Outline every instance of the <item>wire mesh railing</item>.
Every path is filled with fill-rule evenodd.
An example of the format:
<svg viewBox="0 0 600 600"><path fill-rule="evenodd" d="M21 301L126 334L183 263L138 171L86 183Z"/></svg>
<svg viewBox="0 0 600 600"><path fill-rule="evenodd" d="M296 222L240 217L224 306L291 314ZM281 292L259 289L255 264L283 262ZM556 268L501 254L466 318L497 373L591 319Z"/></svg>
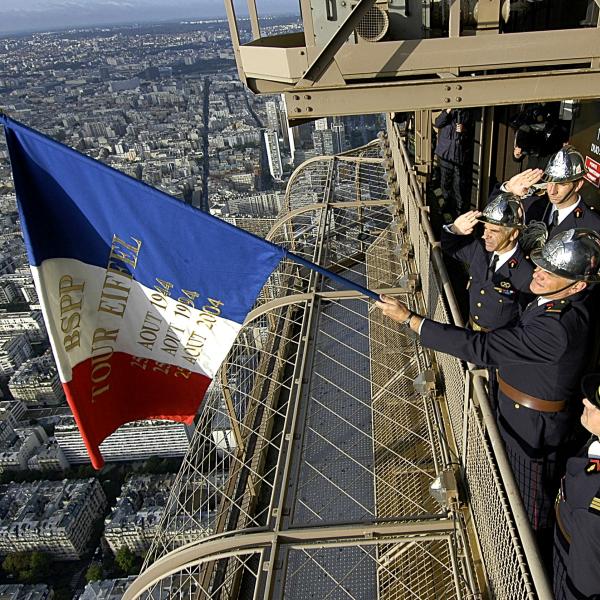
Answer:
<svg viewBox="0 0 600 600"><path fill-rule="evenodd" d="M467 495L466 500L473 519L475 534L485 566L485 580L490 597L511 599L524 598L548 598L552 597L533 537L501 443L480 374L472 371L464 371L460 361L446 354L435 352L447 407ZM414 176L410 159L396 125L388 120L389 139L386 150L393 160L400 196L411 227L411 238L415 248L418 273L428 273L428 289L424 289L428 316L440 322L463 325L438 247L433 236L419 188ZM417 231L414 222L421 223Z"/></svg>

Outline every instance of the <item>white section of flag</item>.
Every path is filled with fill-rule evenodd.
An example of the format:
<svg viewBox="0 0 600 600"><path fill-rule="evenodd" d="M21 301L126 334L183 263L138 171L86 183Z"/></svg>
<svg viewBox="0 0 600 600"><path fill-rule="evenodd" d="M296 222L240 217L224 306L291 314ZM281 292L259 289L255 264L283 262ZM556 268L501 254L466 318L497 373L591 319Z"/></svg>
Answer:
<svg viewBox="0 0 600 600"><path fill-rule="evenodd" d="M107 270L72 259L48 259L41 266L31 268L42 306L61 380L66 383L71 380L73 367L91 356L107 352L106 346L115 351L174 365L213 378L233 343L241 327L239 323L211 314L218 310L201 311L202 306L210 306L208 299L199 297L194 301L198 308L187 307L176 301L180 297L185 297L180 290L172 290L172 297L156 296L157 292L131 279L113 274L110 279L129 289L127 293L119 289L106 289L103 304L118 312L126 297L124 317L98 310ZM77 290L65 292L70 280L64 277L71 278L74 287L83 284L83 294ZM78 319L72 315L80 312L80 325L69 330L69 316L72 327ZM117 334L107 334L102 342L100 328ZM63 282L63 313L61 318L61 278ZM80 343L75 347L72 336L77 331ZM106 293L113 293L118 299L106 299ZM97 343L93 344L94 332L97 332ZM81 300L81 309L74 307ZM201 353L198 347L202 338ZM111 335L117 339L112 342Z"/></svg>

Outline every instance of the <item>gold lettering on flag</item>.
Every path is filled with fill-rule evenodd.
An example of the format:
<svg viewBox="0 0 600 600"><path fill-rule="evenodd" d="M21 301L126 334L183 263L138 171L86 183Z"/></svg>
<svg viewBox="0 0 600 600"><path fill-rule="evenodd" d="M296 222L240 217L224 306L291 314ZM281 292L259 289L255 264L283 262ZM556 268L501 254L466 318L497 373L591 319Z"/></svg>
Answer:
<svg viewBox="0 0 600 600"><path fill-rule="evenodd" d="M142 245L141 240L131 237L133 243L129 243L114 234L97 311L109 314L119 319L123 319L131 288L132 273L129 272L137 267L138 255ZM91 353L92 363L91 377L92 389L92 402L110 389L111 359L119 332L119 325L112 329L107 329L103 327L96 328L93 334Z"/></svg>
<svg viewBox="0 0 600 600"><path fill-rule="evenodd" d="M80 335L81 313L85 282L80 282L76 283L71 275L63 275L59 281L59 300L60 308L61 330L63 334L63 344L66 352L68 352L80 346Z"/></svg>
<svg viewBox="0 0 600 600"><path fill-rule="evenodd" d="M132 238L135 244L129 244L121 239L117 236L113 234L112 246L99 304L98 311L105 312L122 318L124 314L130 290L130 286L119 281L115 277L120 277L130 281L132 277L127 268L127 264L133 269L135 269L142 241Z"/></svg>

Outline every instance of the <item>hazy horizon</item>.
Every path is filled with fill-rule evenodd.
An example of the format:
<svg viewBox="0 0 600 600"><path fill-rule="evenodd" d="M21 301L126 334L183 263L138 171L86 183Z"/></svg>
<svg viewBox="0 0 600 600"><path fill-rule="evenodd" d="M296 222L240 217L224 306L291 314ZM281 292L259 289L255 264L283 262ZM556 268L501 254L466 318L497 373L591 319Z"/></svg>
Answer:
<svg viewBox="0 0 600 600"><path fill-rule="evenodd" d="M171 0L168 4L160 0L3 0L2 18L0 22L0 34L20 34L30 32L49 31L73 27L102 26L139 22L144 23L185 19L205 19L225 17L224 0ZM257 5L260 15L297 12L298 0L258 0ZM233 2L240 16L247 14L247 3Z"/></svg>

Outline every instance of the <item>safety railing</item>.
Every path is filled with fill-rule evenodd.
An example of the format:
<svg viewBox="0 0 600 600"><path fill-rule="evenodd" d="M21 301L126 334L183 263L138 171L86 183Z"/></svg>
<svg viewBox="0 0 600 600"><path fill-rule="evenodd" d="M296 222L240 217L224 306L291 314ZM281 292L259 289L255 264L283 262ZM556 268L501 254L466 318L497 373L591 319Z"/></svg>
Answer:
<svg viewBox="0 0 600 600"><path fill-rule="evenodd" d="M448 418L450 422L467 493L466 501L473 519L473 524L485 567L485 574L491 597L512 600L522 598L552 598L552 594L496 424L488 399L484 379L472 365L465 373L460 361L444 353L435 353L441 381L443 382ZM388 117L388 132L385 153L394 166L393 172L392 191L402 204L415 255L416 269L420 275L428 316L438 321L463 326L463 320L428 215L410 158L397 125Z"/></svg>

